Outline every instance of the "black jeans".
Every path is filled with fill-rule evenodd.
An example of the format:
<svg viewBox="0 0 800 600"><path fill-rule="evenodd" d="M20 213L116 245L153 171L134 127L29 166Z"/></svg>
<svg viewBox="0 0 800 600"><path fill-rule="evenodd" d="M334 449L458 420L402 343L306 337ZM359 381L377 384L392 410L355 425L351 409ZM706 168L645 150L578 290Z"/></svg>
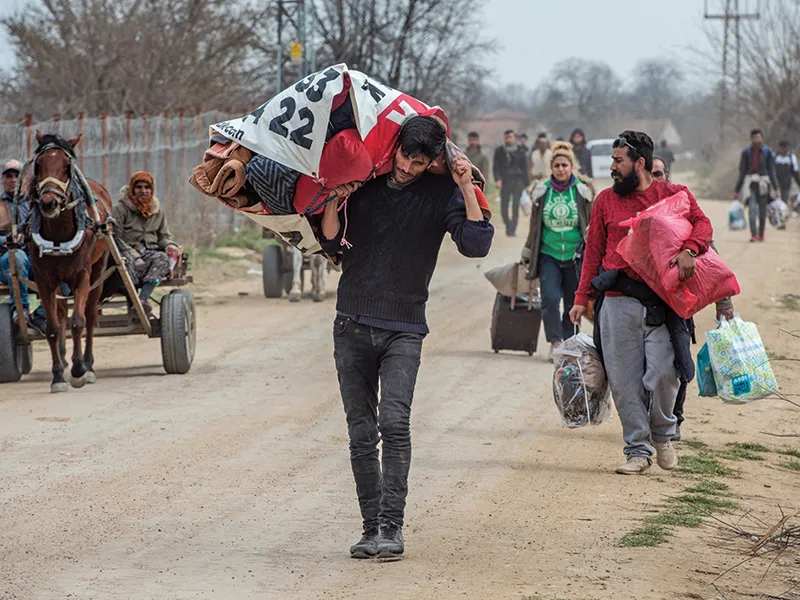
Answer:
<svg viewBox="0 0 800 600"><path fill-rule="evenodd" d="M750 192L750 197L748 201L749 217L750 228L752 236L760 235L764 235L768 209L769 195L760 195L758 187L754 186Z"/></svg>
<svg viewBox="0 0 800 600"><path fill-rule="evenodd" d="M410 416L412 399L420 362L423 335L395 332L358 324L348 317L338 316L334 322L334 356L348 428L351 463L365 530L374 529L381 524L403 525L408 485L408 477L411 459ZM382 442L382 455L379 460L378 445L379 438Z"/></svg>
<svg viewBox="0 0 800 600"><path fill-rule="evenodd" d="M520 198L525 186L524 180L520 178L510 177L502 180L501 199L501 210L507 234L512 235L516 233L519 216L520 204ZM510 208L511 214L508 213Z"/></svg>

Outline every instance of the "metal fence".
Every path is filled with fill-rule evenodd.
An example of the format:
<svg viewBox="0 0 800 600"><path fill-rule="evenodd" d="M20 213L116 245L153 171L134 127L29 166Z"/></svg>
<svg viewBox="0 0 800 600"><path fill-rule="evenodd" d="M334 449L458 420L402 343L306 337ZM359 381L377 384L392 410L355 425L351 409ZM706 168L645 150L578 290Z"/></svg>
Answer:
<svg viewBox="0 0 800 600"><path fill-rule="evenodd" d="M48 121L36 122L29 116L23 122L15 124L0 124L0 161L16 158L22 161L31 156L36 147L36 132L55 132L68 139L83 135L76 149L80 168L87 177L103 184L109 191L113 202L117 202L120 188L127 184L131 174L139 169L151 172L155 178L156 193L167 215L174 237L184 244L208 245L214 243L218 236L231 231L235 224L234 213L214 200L197 192L188 182L193 167L201 162L204 150L208 147L208 129L211 124L228 119L233 115L222 111L197 112L192 115L179 111L175 114L166 113L156 116L102 116L98 118L84 118L81 114L77 119L63 120L57 116Z"/></svg>

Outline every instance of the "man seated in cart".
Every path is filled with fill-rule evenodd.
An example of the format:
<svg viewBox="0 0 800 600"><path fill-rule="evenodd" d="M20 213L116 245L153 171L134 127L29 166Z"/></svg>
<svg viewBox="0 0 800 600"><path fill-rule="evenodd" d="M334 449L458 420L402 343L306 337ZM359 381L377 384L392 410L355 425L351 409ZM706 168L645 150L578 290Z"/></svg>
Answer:
<svg viewBox="0 0 800 600"><path fill-rule="evenodd" d="M153 311L148 299L160 282L170 277L171 272L180 256L180 248L171 238L166 215L161 208L159 200L155 195L154 178L150 172L140 171L132 175L128 184L120 190L120 198L113 208L114 228L121 251L126 260L126 266L134 285L139 291L139 297L148 315Z"/></svg>
<svg viewBox="0 0 800 600"><path fill-rule="evenodd" d="M2 174L2 194L0 194L0 283L11 287L10 274L10 260L13 253L15 258L17 273L28 281L33 281L33 271L31 262L25 250L20 249L10 252L7 246L11 232L13 209L13 201L22 165L16 160L9 160L4 166ZM30 325L41 332L45 330L46 322L42 304L31 314L27 314L30 306L28 286L20 280L20 299ZM16 218L17 228L21 227L28 219L29 205L24 196L18 204ZM13 299L13 288L11 292Z"/></svg>

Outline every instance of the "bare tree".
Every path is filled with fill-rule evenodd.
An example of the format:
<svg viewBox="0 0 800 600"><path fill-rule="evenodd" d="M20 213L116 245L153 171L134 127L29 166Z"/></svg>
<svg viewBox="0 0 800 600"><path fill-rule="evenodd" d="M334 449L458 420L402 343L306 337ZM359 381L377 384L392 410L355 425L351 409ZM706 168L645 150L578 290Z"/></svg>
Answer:
<svg viewBox="0 0 800 600"><path fill-rule="evenodd" d="M606 63L573 57L557 63L552 70L549 79L550 85L545 87L542 98L552 108L559 106L563 116L578 120L585 125L597 123L615 113L621 85L620 79Z"/></svg>
<svg viewBox="0 0 800 600"><path fill-rule="evenodd" d="M266 9L253 7L239 0L39 0L1 21L18 60L14 70L0 75L0 96L9 112L18 117L21 112L34 112L45 117L57 111L69 115L82 110L94 114L104 111L119 114L127 110L142 113L202 104L219 107L256 102L266 81L265 66L258 61L256 28L266 19Z"/></svg>
<svg viewBox="0 0 800 600"><path fill-rule="evenodd" d="M676 114L680 109L683 99L680 89L684 79L683 73L673 61L666 59L655 58L640 60L633 71L633 89L632 108L637 108L638 116L651 119L670 117Z"/></svg>
<svg viewBox="0 0 800 600"><path fill-rule="evenodd" d="M473 111L483 90L488 72L484 59L491 52L491 41L482 39L479 7L471 0L317 0L316 7L321 44L318 54L320 63L346 62L349 66L369 73L389 85L413 95L426 102L441 104L454 120Z"/></svg>
<svg viewBox="0 0 800 600"><path fill-rule="evenodd" d="M768 140L775 140L780 137L792 137L795 143L800 142L800 61L800 0L788 0L783 2L767 3L761 19L749 23L744 27L742 60L744 69L741 93L735 100L734 109L741 125L760 125L765 131Z"/></svg>

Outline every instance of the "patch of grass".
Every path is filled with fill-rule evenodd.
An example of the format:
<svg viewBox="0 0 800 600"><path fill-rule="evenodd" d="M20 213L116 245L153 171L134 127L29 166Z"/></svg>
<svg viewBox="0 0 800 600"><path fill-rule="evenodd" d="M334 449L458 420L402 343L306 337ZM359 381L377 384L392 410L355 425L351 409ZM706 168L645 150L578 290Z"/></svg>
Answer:
<svg viewBox="0 0 800 600"><path fill-rule="evenodd" d="M262 237L262 228L244 227L234 235L230 235L219 238L216 243L217 247L234 247L254 250L261 253L267 245L276 244L275 240Z"/></svg>
<svg viewBox="0 0 800 600"><path fill-rule="evenodd" d="M669 500L689 506L699 514L708 514L716 512L725 512L736 508L737 504L732 501L710 496L703 494L685 494L672 498Z"/></svg>
<svg viewBox="0 0 800 600"><path fill-rule="evenodd" d="M728 449L716 452L717 456L730 460L743 460L762 461L766 459L758 452L762 452L761 450L755 451L747 448L746 446L758 446L764 449L764 447L757 444L748 444L730 443L726 445ZM769 451L768 448L762 451Z"/></svg>
<svg viewBox="0 0 800 600"><path fill-rule="evenodd" d="M202 248L197 250L195 256L199 262L206 260L213 259L222 261L226 261L236 260L230 256L212 249L206 248Z"/></svg>
<svg viewBox="0 0 800 600"><path fill-rule="evenodd" d="M727 447L757 452L770 452L769 448L761 444L755 443L744 443L735 442L726 444Z"/></svg>
<svg viewBox="0 0 800 600"><path fill-rule="evenodd" d="M695 494L705 494L715 496L727 496L726 492L730 487L726 484L710 480L703 480L696 485L691 487L685 488L683 492Z"/></svg>
<svg viewBox="0 0 800 600"><path fill-rule="evenodd" d="M788 356L773 351L771 350L767 350L767 354L769 359L772 361L778 361L785 360Z"/></svg>
<svg viewBox="0 0 800 600"><path fill-rule="evenodd" d="M694 528L700 526L703 522L701 517L677 511L667 511L651 516L646 519L647 523L655 525L670 526L678 526Z"/></svg>
<svg viewBox="0 0 800 600"><path fill-rule="evenodd" d="M800 461L792 460L784 461L779 462L779 466L792 470L796 471L800 471Z"/></svg>
<svg viewBox="0 0 800 600"><path fill-rule="evenodd" d="M684 455L679 455L679 463L678 470L683 473L689 474L709 476L731 476L736 472L732 469L724 466L715 456L704 452L704 453Z"/></svg>
<svg viewBox="0 0 800 600"><path fill-rule="evenodd" d="M670 535L668 530L661 525L650 524L633 530L623 536L617 544L621 547L654 547L666 541Z"/></svg>
<svg viewBox="0 0 800 600"><path fill-rule="evenodd" d="M707 449L708 445L702 441L696 440L687 440L682 442L682 445L695 450L700 450Z"/></svg>
<svg viewBox="0 0 800 600"><path fill-rule="evenodd" d="M800 311L800 301L798 301L798 297L792 294L787 294L780 297L776 300L782 309L793 311Z"/></svg>
<svg viewBox="0 0 800 600"><path fill-rule="evenodd" d="M800 459L800 450L795 449L786 447L775 450L776 453L783 455L789 456Z"/></svg>

